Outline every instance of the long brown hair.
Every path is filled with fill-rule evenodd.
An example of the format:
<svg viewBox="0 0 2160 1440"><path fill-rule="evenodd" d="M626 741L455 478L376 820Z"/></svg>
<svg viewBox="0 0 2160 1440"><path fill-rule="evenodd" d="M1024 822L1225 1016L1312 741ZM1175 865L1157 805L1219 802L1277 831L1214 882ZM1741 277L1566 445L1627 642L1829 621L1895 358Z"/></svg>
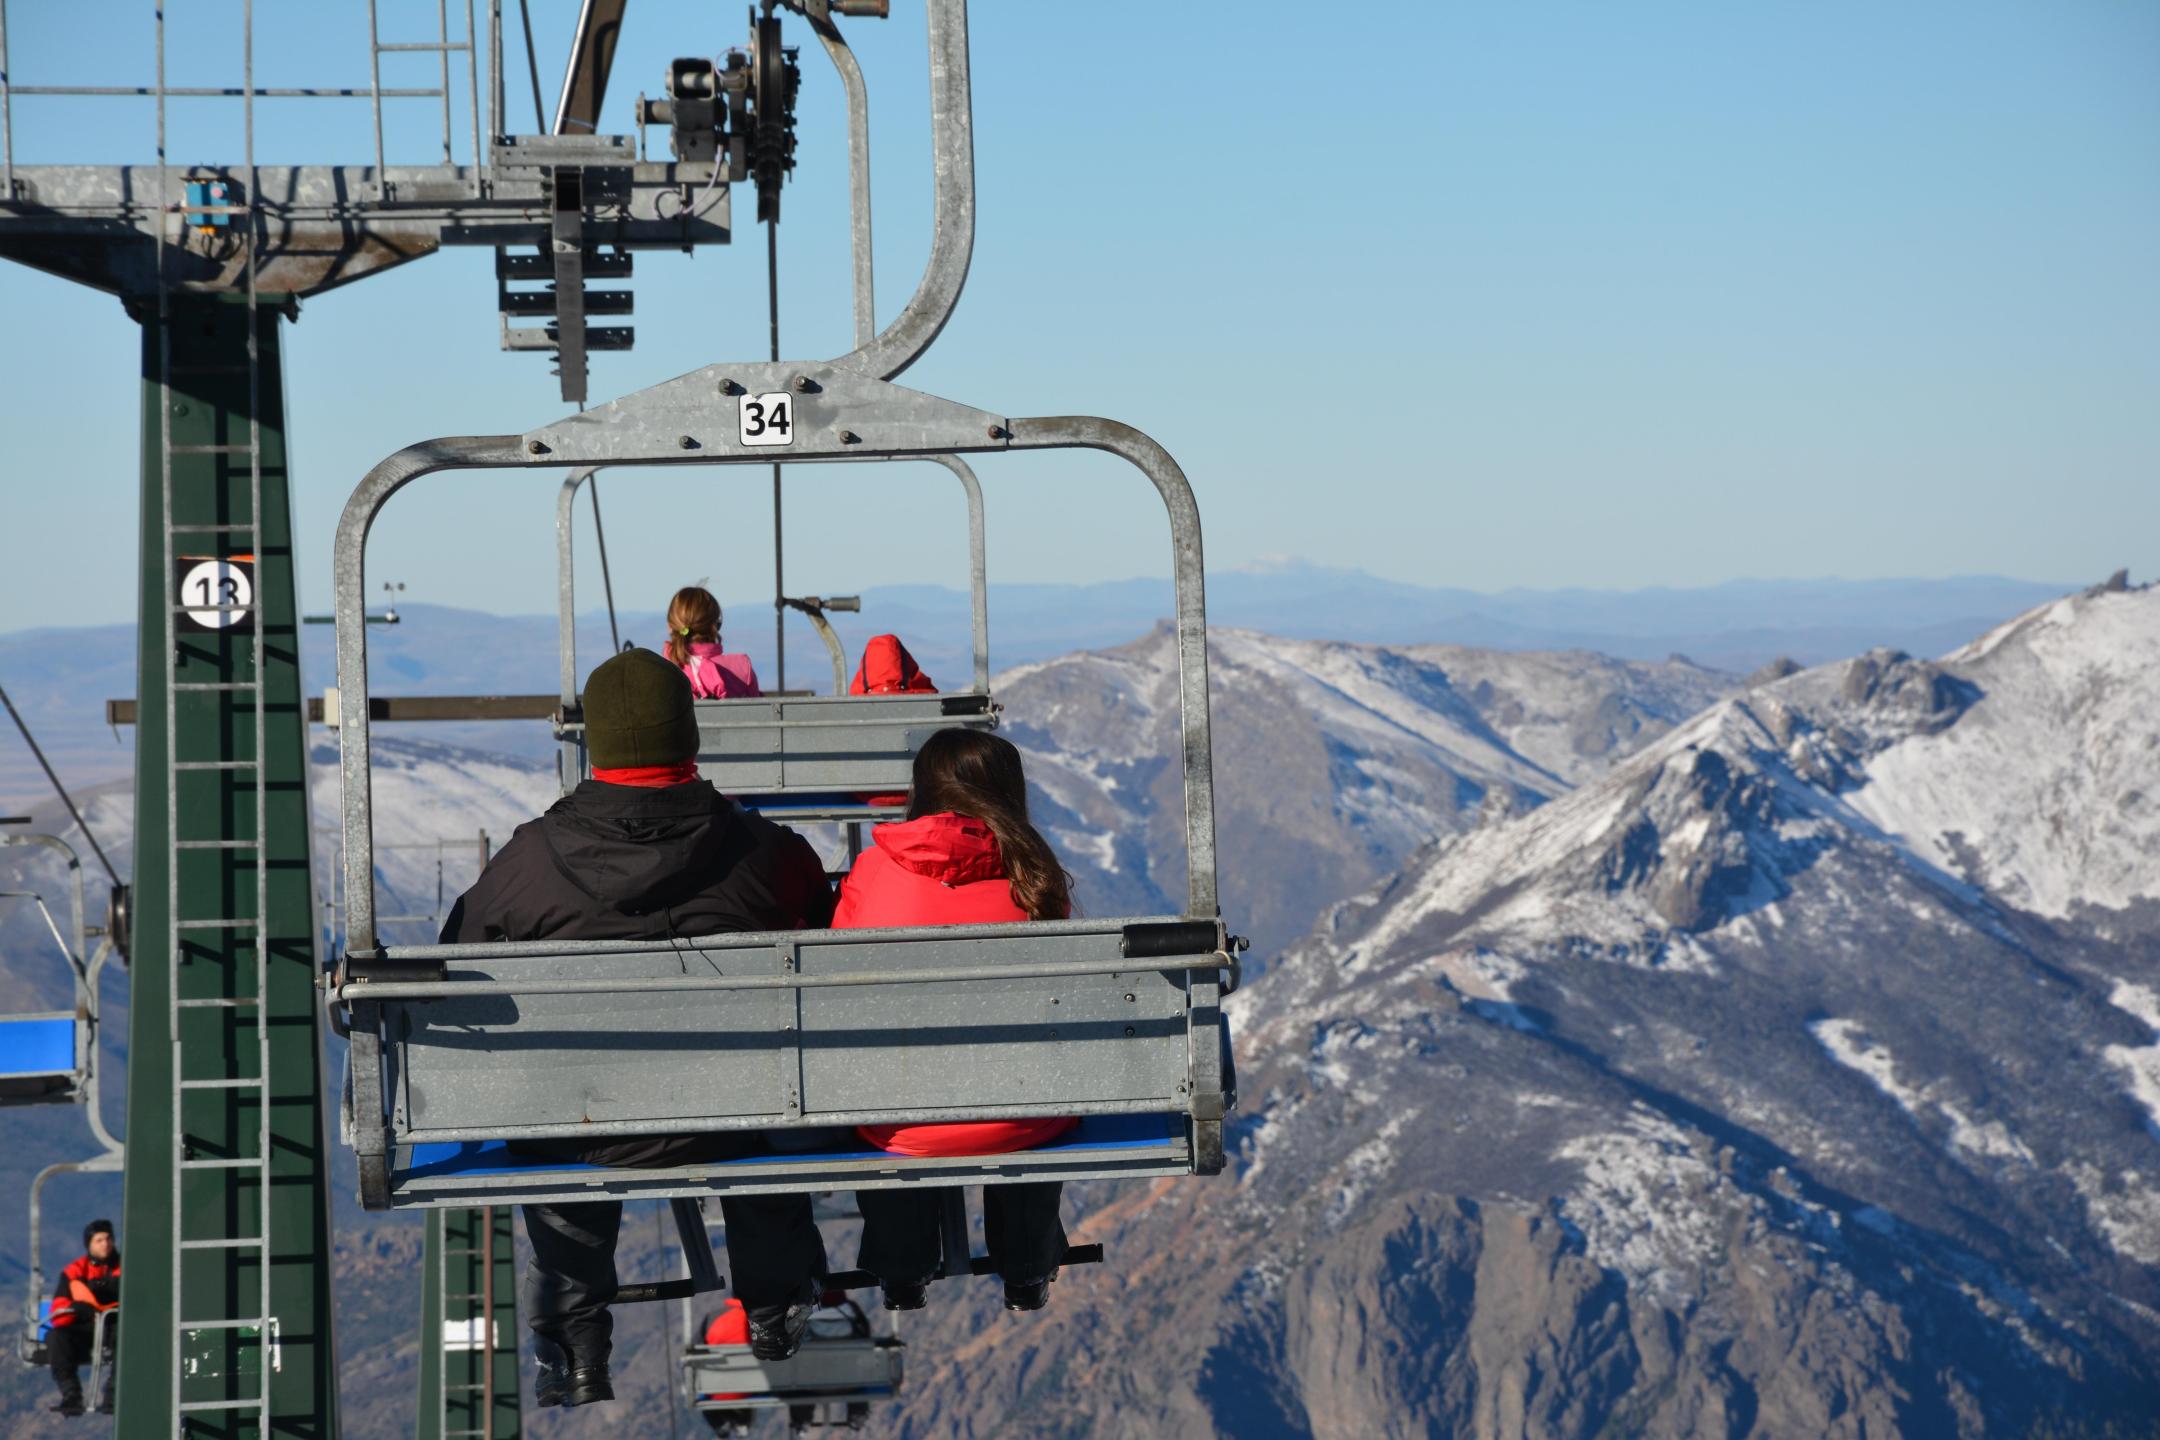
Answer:
<svg viewBox="0 0 2160 1440"><path fill-rule="evenodd" d="M1029 821L1025 777L1019 750L1003 738L981 731L950 727L931 734L914 759L908 820L949 812L979 820L989 828L997 841L1015 905L1036 920L1063 919L1071 914L1070 879L1048 843Z"/></svg>
<svg viewBox="0 0 2160 1440"><path fill-rule="evenodd" d="M722 612L720 605L710 592L699 586L685 586L676 593L669 606L667 617L668 635L665 651L670 661L678 666L688 665L690 641L701 640L718 643Z"/></svg>

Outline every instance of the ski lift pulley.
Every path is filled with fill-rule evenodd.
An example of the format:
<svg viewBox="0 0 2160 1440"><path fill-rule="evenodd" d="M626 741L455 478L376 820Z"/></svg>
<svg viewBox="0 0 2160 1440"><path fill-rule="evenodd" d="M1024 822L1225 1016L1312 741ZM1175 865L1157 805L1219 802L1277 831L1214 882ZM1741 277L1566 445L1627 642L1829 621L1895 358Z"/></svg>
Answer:
<svg viewBox="0 0 2160 1440"><path fill-rule="evenodd" d="M779 220L781 185L794 167L795 135L795 105L801 77L796 50L782 46L780 21L774 15L753 19L750 88L751 112L747 162L757 189L757 218L760 224Z"/></svg>

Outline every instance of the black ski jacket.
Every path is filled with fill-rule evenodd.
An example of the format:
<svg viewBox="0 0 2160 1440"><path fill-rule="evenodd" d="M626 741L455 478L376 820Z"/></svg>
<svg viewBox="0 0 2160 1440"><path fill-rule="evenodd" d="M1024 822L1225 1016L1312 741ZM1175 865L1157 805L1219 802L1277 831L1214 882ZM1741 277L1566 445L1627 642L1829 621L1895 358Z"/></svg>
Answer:
<svg viewBox="0 0 2160 1440"><path fill-rule="evenodd" d="M743 810L703 780L659 788L625 786L586 780L537 819L520 826L452 909L440 936L443 943L564 939L683 939L718 933L827 927L835 903L822 863L808 842L790 829Z"/></svg>

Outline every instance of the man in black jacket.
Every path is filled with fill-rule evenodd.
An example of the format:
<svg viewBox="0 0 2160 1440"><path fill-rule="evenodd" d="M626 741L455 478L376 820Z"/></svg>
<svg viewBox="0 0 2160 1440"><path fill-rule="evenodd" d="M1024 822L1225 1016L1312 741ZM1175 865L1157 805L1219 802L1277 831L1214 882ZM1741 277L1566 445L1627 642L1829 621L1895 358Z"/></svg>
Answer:
<svg viewBox="0 0 2160 1440"><path fill-rule="evenodd" d="M670 939L720 933L826 927L834 902L821 860L800 835L737 807L696 774L697 730L689 682L678 668L651 651L631 650L608 659L590 675L584 695L586 739L594 774L535 821L521 825L453 908L440 938L446 943L572 939ZM523 1206L533 1256L523 1296L539 1362L537 1405L575 1405L614 1398L608 1368L620 1202ZM800 1347L825 1257L806 1196L723 1198L731 1280L750 1317L752 1350L762 1359L784 1359ZM553 1158L603 1164L660 1166L718 1161L760 1149L755 1133L645 1136L607 1142L530 1142L516 1147Z"/></svg>

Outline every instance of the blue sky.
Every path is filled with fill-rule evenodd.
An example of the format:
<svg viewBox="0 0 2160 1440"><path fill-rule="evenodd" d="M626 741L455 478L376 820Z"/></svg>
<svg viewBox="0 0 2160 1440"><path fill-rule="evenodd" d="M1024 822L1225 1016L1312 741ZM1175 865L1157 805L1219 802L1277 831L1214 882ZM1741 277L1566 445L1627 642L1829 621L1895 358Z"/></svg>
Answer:
<svg viewBox="0 0 2160 1440"><path fill-rule="evenodd" d="M2160 499L2160 7L2126 0L1928 0L1730 5L1562 0L1371 7L975 1L974 70L981 214L973 273L954 323L906 383L1008 414L1099 412L1141 425L1179 456L1199 492L1214 566L1285 553L1414 582L1477 587L1705 585L1733 577L2005 574L2083 582L2121 565L2152 574ZM309 303L289 337L288 374L305 603L326 603L331 527L345 495L374 460L428 435L527 429L561 411L544 359L497 351L489 252L455 250ZM128 619L134 592L135 331L113 299L0 265L0 391L10 447L0 547L0 629ZM551 480L505 474L431 479L397 499L378 528L371 571L430 601L533 613L552 605ZM986 462L994 580L1078 581L1166 571L1161 510L1141 480L1107 459L1067 455ZM930 466L809 470L790 483L790 590L833 591L965 575L958 490ZM761 477L677 471L610 476L603 498L626 606L703 575L728 599L770 593L769 496ZM765 348L761 245L638 259L637 349L596 360L596 400ZM805 53L801 163L781 231L784 350L819 358L849 347L844 142L837 84L814 46ZM871 83L881 318L911 293L928 245L926 79L918 0L895 0L893 20L850 24ZM11 6L12 76L22 84L150 77L147 4ZM364 83L364 5L259 0L261 84ZM14 108L18 162L150 160L149 105L20 98ZM673 56L741 43L741 7L640 0L630 11L607 108L615 129ZM263 105L263 160L368 160L364 102ZM193 15L175 18L174 82L237 83L237 32ZM175 105L175 160L238 160L237 104ZM550 102L575 3L533 0ZM393 161L428 158L432 102L408 102L390 137ZM422 38L434 5L384 0L384 37ZM530 129L530 89L511 46L511 118ZM431 60L404 58L384 83L424 84Z"/></svg>

